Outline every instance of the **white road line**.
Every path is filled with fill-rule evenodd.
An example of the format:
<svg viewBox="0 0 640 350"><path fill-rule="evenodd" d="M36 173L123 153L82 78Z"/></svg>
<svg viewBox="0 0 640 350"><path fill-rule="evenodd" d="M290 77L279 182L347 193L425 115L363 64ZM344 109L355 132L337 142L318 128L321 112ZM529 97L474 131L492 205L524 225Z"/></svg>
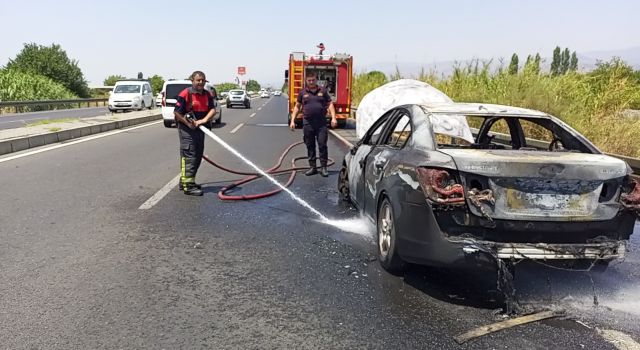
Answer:
<svg viewBox="0 0 640 350"><path fill-rule="evenodd" d="M286 124L255 124L256 126L269 127L287 127L290 125Z"/></svg>
<svg viewBox="0 0 640 350"><path fill-rule="evenodd" d="M261 107L259 107L258 110L259 111L263 108Z"/></svg>
<svg viewBox="0 0 640 350"><path fill-rule="evenodd" d="M346 145L349 147L353 147L354 145L339 134L336 132L332 130L329 130L329 132L341 141Z"/></svg>
<svg viewBox="0 0 640 350"><path fill-rule="evenodd" d="M154 206L161 200L173 189L179 184L180 174L171 180L163 187L151 197L141 205L138 209L142 210L146 210L150 209Z"/></svg>
<svg viewBox="0 0 640 350"><path fill-rule="evenodd" d="M232 133L234 133L244 125L244 123L241 123L232 130L231 131L230 133L234 134Z"/></svg>
<svg viewBox="0 0 640 350"><path fill-rule="evenodd" d="M249 118L253 118L256 114L255 112L253 113L249 116Z"/></svg>
<svg viewBox="0 0 640 350"><path fill-rule="evenodd" d="M15 155L0 159L0 163L40 153L80 143L97 139L141 128L161 123L163 121L157 121L142 125L119 130L115 131L102 133L94 136L89 136L84 138L69 142L67 142L44 148Z"/></svg>

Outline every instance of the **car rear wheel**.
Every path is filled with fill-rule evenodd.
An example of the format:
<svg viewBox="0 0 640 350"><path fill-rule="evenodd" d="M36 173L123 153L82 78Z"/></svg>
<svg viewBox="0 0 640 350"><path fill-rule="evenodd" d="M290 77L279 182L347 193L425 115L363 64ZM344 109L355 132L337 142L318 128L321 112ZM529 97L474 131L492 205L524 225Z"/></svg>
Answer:
<svg viewBox="0 0 640 350"><path fill-rule="evenodd" d="M378 258L380 264L384 269L393 274L399 274L406 270L406 264L397 253L396 246L396 240L395 219L390 201L385 196L378 210L377 224Z"/></svg>
<svg viewBox="0 0 640 350"><path fill-rule="evenodd" d="M347 202L351 202L350 197L350 193L348 175L348 171L347 167L345 163L343 163L342 167L339 174L338 181L338 187L339 195L341 200Z"/></svg>
<svg viewBox="0 0 640 350"><path fill-rule="evenodd" d="M171 128L172 127L174 122L170 120L164 120L164 126L168 128Z"/></svg>

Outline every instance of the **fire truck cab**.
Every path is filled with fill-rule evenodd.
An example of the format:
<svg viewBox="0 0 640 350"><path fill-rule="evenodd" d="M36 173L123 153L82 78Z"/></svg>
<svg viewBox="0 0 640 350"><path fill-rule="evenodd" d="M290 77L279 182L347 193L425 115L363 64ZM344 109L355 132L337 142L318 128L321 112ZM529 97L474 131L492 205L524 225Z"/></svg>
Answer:
<svg viewBox="0 0 640 350"><path fill-rule="evenodd" d="M316 54L309 54L301 52L292 52L289 58L289 68L285 73L285 77L288 81L288 95L289 99L288 122L291 123L291 114L296 103L297 97L304 86L306 75L310 72L316 72L318 79L318 84L325 89L331 96L336 112L336 118L338 122L338 127L342 127L345 125L351 109L352 87L352 74L353 60L351 55L345 54L322 55ZM302 113L299 113L295 121L297 127L302 126ZM330 122L330 115L327 115L327 121Z"/></svg>

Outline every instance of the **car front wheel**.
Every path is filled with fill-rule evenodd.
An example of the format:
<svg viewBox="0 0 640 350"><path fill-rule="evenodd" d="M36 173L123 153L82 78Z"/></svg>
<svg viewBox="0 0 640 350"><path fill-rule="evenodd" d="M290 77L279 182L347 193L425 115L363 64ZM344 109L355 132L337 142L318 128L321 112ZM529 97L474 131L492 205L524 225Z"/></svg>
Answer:
<svg viewBox="0 0 640 350"><path fill-rule="evenodd" d="M380 205L378 210L377 225L378 259L382 267L389 272L396 275L402 273L406 268L406 264L399 256L396 249L396 242L397 238L395 226L395 219L392 206L388 198L385 197Z"/></svg>

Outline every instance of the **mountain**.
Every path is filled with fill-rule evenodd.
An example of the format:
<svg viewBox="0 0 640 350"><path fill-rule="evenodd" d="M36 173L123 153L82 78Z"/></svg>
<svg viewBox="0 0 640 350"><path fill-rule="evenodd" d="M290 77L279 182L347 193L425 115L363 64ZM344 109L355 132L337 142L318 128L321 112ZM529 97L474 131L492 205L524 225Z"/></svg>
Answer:
<svg viewBox="0 0 640 350"><path fill-rule="evenodd" d="M379 70L389 75L395 74L397 67L403 77L418 77L422 69L426 73L433 71L439 75L449 76L453 71L453 67L457 64L463 67L475 61L472 59L464 59L457 61L441 61L428 63L412 62L381 62L368 65L364 67L365 71ZM584 52L585 53L577 52L579 63L579 69L582 71L589 71L595 68L598 61L607 61L614 57L619 57L636 70L640 70L640 46L635 46L629 48L617 50L604 50ZM551 57L543 57L542 70L548 70L552 59ZM496 70L500 63L498 59L494 58L491 62L491 68ZM503 58L503 66L507 67L511 57ZM521 65L526 61L526 56L520 56ZM483 61L488 61L488 59L479 59L481 67Z"/></svg>

